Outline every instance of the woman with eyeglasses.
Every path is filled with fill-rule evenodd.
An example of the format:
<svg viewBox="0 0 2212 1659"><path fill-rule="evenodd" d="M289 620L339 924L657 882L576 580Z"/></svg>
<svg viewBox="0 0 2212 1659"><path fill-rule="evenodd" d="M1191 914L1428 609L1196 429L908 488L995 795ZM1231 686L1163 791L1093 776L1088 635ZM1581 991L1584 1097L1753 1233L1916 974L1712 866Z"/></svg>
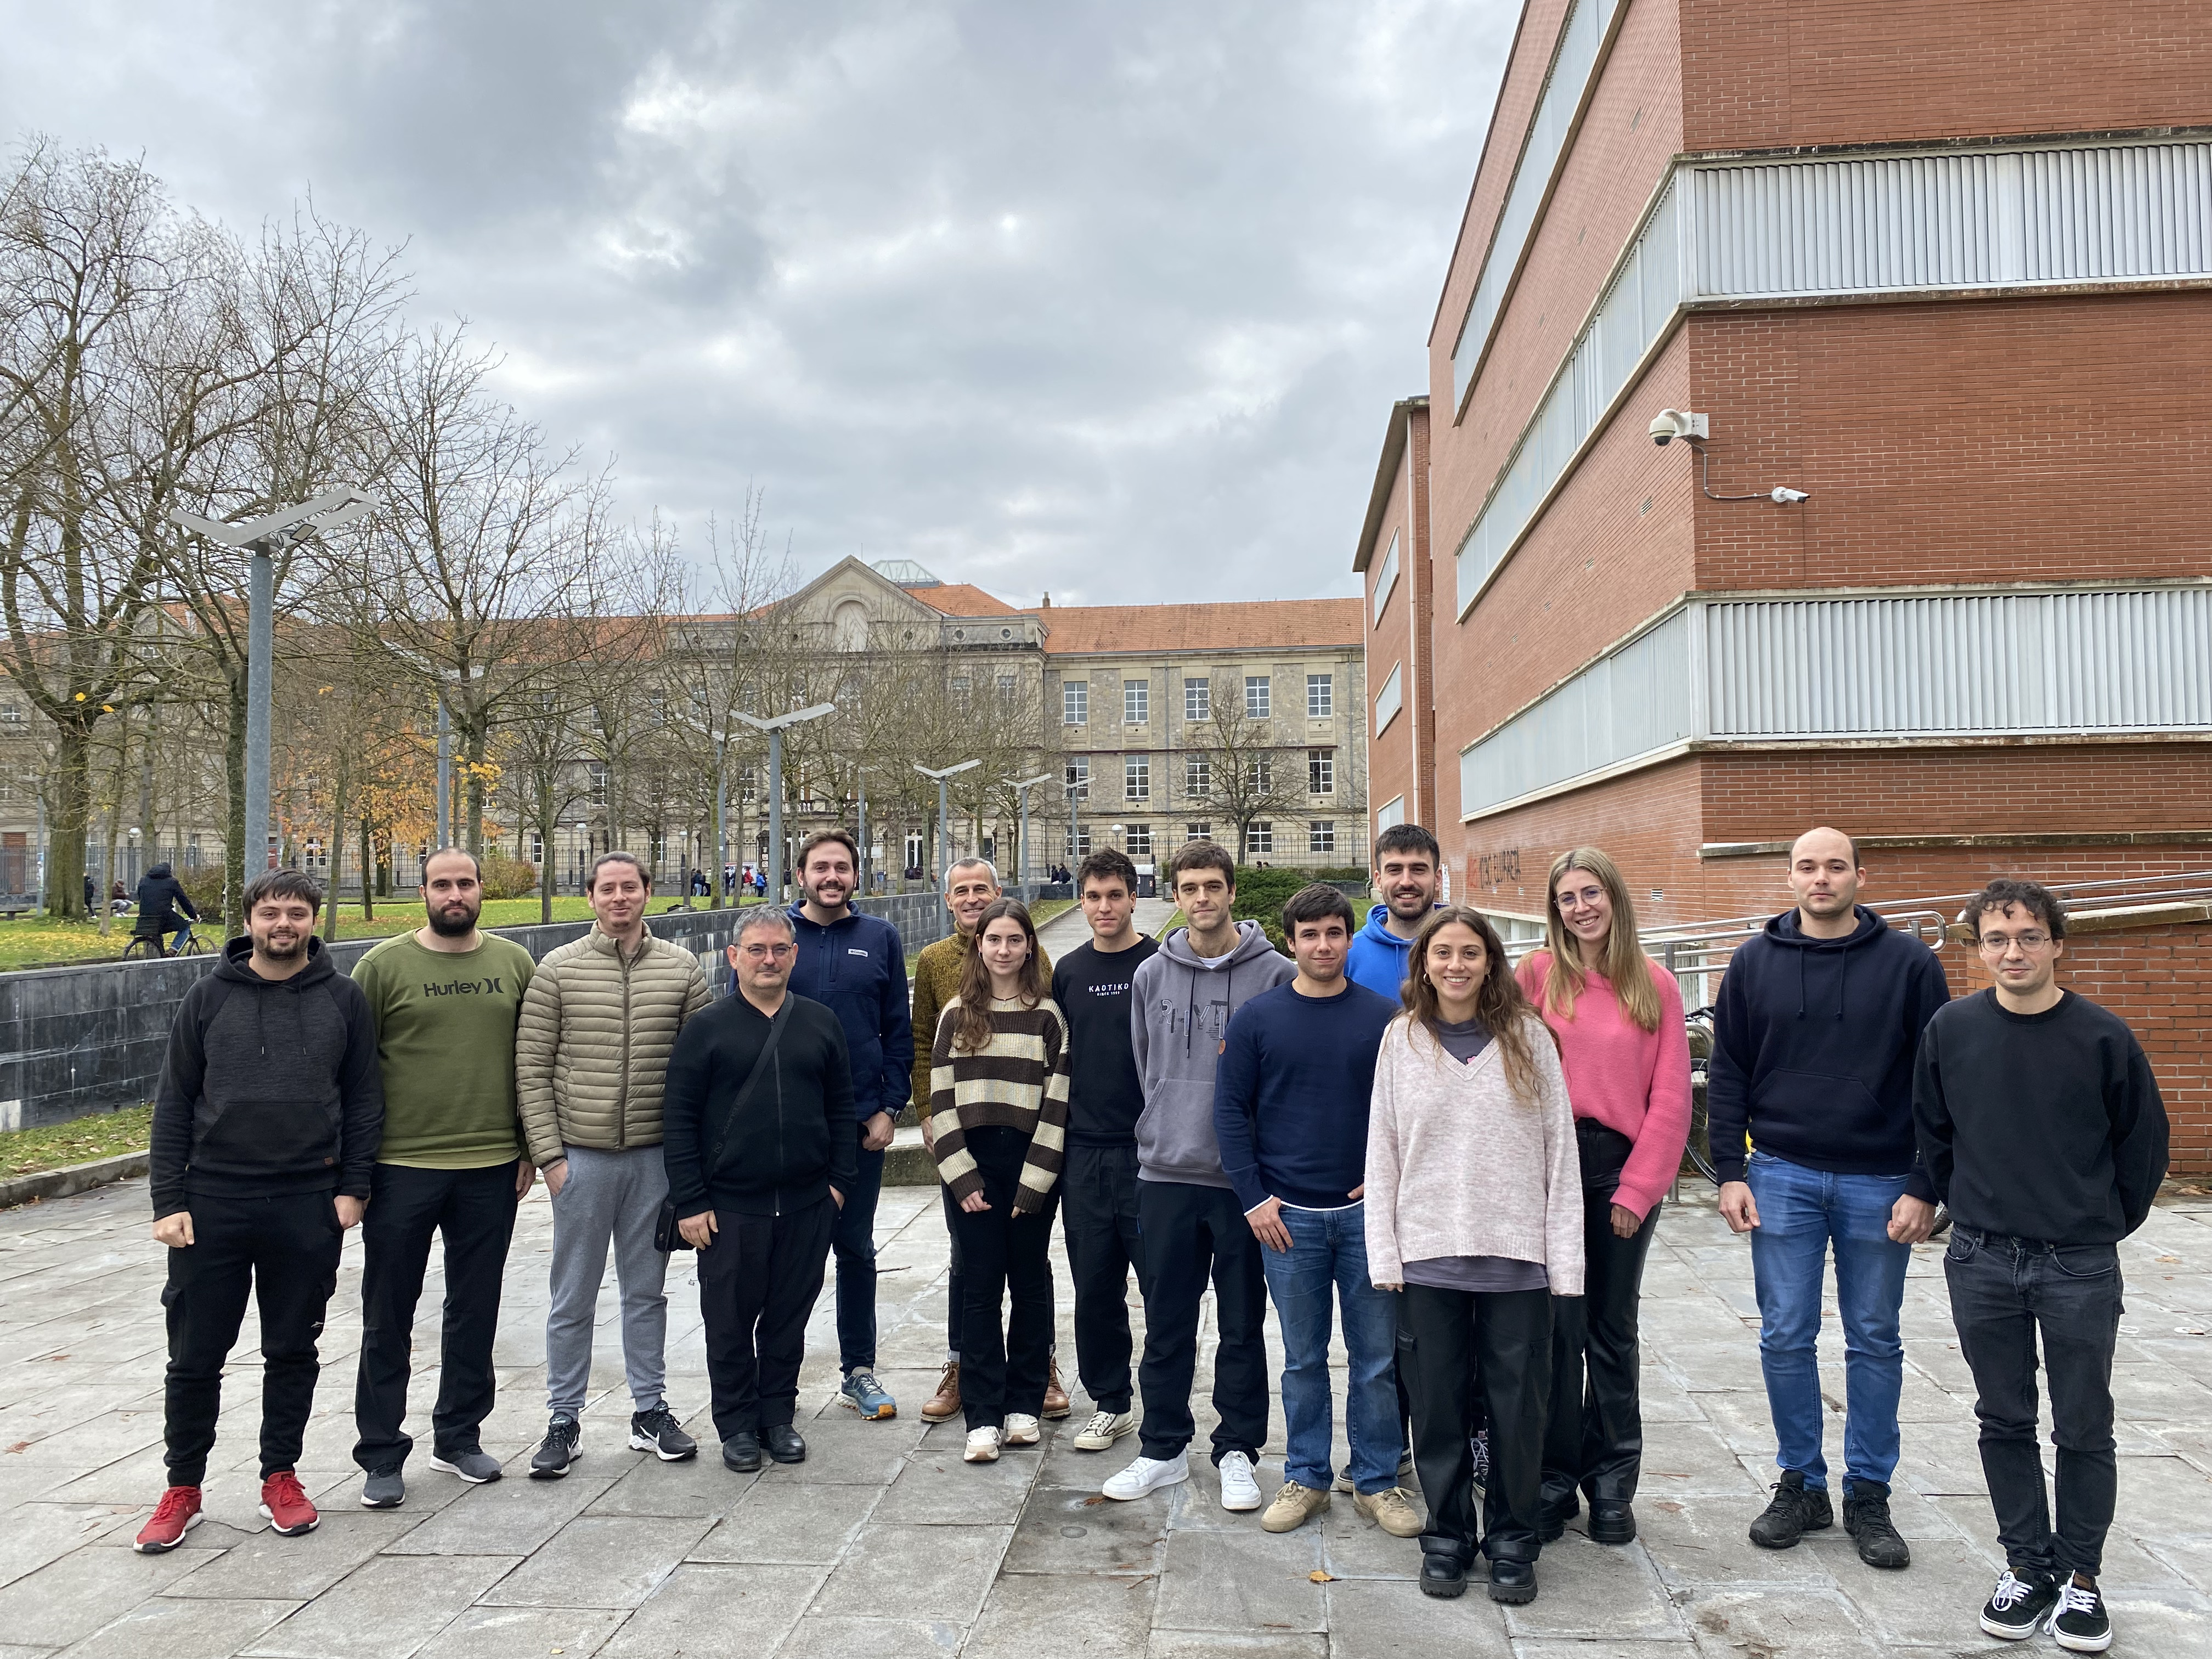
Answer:
<svg viewBox="0 0 2212 1659"><path fill-rule="evenodd" d="M1477 1370L1492 1434L1480 1545L1490 1563L1490 1598L1517 1605L1535 1598L1553 1296L1578 1296L1583 1286L1582 1192L1567 1088L1553 1041L1516 981L1492 925L1471 908L1449 906L1432 911L1408 952L1405 1010L1386 1030L1377 1060L1365 1165L1366 1235L1370 1278L1378 1288L1400 1292L1400 1364L1411 1397L1414 1462L1429 1509L1419 1587L1431 1596L1461 1595L1478 1540L1471 1445Z"/></svg>
<svg viewBox="0 0 2212 1659"><path fill-rule="evenodd" d="M1588 1494L1590 1539L1624 1546L1636 1536L1632 1504L1640 1471L1642 1437L1639 1392L1638 1307L1643 1272L1662 1203L1683 1156L1692 1106L1689 1057L1681 996L1675 979L1641 949L1631 896L1613 860L1594 846L1562 853L1548 873L1547 945L1522 961L1516 977L1557 1038L1573 1112L1583 1201L1584 1288L1581 1296L1554 1295L1551 1401L1543 1458L1543 1539L1558 1539Z"/></svg>
<svg viewBox="0 0 2212 1659"><path fill-rule="evenodd" d="M955 998L943 1009L934 1034L928 1107L931 1149L941 1179L958 1206L955 1213L963 1270L961 1395L968 1435L963 1457L970 1463L997 1461L1002 1446L1038 1444L1054 1328L1053 1285L1048 1249L1064 1156L1068 1094L1068 1047L1066 1021L1050 994L1030 914L1020 902L1001 897L982 911Z"/></svg>

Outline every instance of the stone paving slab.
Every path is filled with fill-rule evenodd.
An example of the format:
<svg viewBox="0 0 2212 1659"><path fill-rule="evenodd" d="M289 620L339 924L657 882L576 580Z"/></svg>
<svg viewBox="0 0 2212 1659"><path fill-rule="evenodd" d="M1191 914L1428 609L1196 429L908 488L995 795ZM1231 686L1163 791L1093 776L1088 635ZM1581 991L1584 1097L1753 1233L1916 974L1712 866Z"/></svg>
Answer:
<svg viewBox="0 0 2212 1659"><path fill-rule="evenodd" d="M148 1235L143 1182L0 1214L0 1658L471 1659L471 1656L722 1659L1127 1655L1164 1659L1391 1659L1431 1651L1480 1659L1745 1659L1990 1653L1973 1616L2001 1560L1981 1480L1968 1380L1950 1328L1938 1248L1923 1247L1908 1277L1903 1449L1893 1510L1916 1558L1904 1574L1864 1569L1838 1528L1781 1554L1754 1549L1744 1534L1773 1477L1747 1248L1717 1221L1708 1193L1686 1190L1661 1222L1644 1301L1647 1453L1637 1544L1595 1547L1577 1522L1543 1557L1540 1599L1520 1609L1419 1595L1416 1546L1381 1534L1341 1498L1300 1532L1276 1537L1218 1506L1218 1480L1205 1457L1212 1331L1203 1332L1192 1480L1128 1505L1100 1499L1097 1486L1137 1448L1084 1455L1069 1443L1089 1408L986 1468L961 1462L961 1425L925 1425L915 1413L943 1358L947 1238L932 1192L889 1190L879 1212L881 1372L907 1413L866 1424L836 1401L833 1308L826 1293L811 1325L800 1407L807 1462L738 1477L714 1458L693 1260L671 1264L670 1397L708 1453L672 1467L628 1449L615 1285L604 1287L582 1462L557 1483L523 1478L544 1419L542 1341L550 1213L540 1191L521 1210L496 1352L500 1394L484 1438L511 1478L471 1488L416 1462L403 1510L361 1511L349 1407L359 1332L359 1239L349 1241L323 1346L325 1372L301 1471L326 1518L308 1538L277 1538L256 1513L258 1338L250 1321L230 1364L204 1522L173 1554L143 1559L126 1547L161 1486L161 1253ZM2122 1484L2105 1576L2124 1654L2212 1654L2212 1201L2166 1203L2123 1252L2129 1301L2115 1370ZM1830 1457L1839 1458L1844 1380L1832 1297L1823 1321ZM424 1316L409 1405L419 1435L438 1388L434 1316ZM1261 1485L1281 1480L1279 1404ZM1060 1307L1064 1376L1076 1388L1073 1334Z"/></svg>

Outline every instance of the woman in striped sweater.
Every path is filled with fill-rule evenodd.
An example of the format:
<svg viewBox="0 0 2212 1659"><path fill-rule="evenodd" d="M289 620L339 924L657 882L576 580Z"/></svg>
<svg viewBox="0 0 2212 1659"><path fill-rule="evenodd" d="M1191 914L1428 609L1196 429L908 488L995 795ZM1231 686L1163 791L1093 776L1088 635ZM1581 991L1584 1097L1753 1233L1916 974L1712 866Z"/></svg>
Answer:
<svg viewBox="0 0 2212 1659"><path fill-rule="evenodd" d="M954 1202L963 1277L962 1400L968 1435L963 1455L969 1462L996 1461L1001 1446L1037 1444L1054 1328L1053 1285L1048 1249L1063 1158L1068 1093L1068 1046L1065 1019L1051 997L1030 914L1019 901L1000 898L983 910L957 994L939 1016L932 1050L929 1138L939 1172ZM1011 1291L1011 1318L1003 1305Z"/></svg>

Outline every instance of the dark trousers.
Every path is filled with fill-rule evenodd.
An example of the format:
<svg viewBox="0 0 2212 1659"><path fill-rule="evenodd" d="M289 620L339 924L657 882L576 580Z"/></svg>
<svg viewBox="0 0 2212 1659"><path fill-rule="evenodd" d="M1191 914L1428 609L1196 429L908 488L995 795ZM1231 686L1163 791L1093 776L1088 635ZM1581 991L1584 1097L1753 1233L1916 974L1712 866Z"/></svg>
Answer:
<svg viewBox="0 0 2212 1659"><path fill-rule="evenodd" d="M1407 1340L1398 1351L1413 1399L1413 1447L1418 1476L1429 1508L1429 1525L1421 1540L1424 1551L1471 1559L1479 1536L1473 1498L1471 1435L1477 1424L1474 1376L1478 1364L1490 1428L1491 1464L1481 1520L1481 1547L1490 1559L1534 1562L1539 1556L1543 1437L1549 1381L1552 1300L1548 1291L1468 1292L1408 1284L1401 1293L1399 1315Z"/></svg>
<svg viewBox="0 0 2212 1659"><path fill-rule="evenodd" d="M166 1461L171 1485L200 1486L216 1437L222 1366L241 1329L250 1291L258 1304L264 1367L260 1462L262 1477L296 1466L319 1371L317 1342L336 1283L343 1239L331 1192L258 1199L190 1197L195 1243L168 1252L167 1281L162 1293L170 1347L165 1391Z"/></svg>
<svg viewBox="0 0 2212 1659"><path fill-rule="evenodd" d="M1594 1502L1630 1502L1637 1492L1641 1461L1638 1318L1642 1276L1662 1206L1656 1202L1635 1235L1623 1239L1612 1230L1611 1210L1621 1167L1633 1146L1628 1138L1591 1120L1577 1121L1583 1180L1585 1294L1553 1297L1551 1392L1543 1457L1544 1502L1563 1504L1580 1488Z"/></svg>
<svg viewBox="0 0 2212 1659"><path fill-rule="evenodd" d="M1189 1398L1195 1370L1201 1297L1210 1279L1214 1288L1218 1332L1212 1400L1219 1421L1212 1437L1212 1462L1235 1450L1255 1459L1269 1432L1269 1382L1263 1331L1267 1297L1261 1249L1231 1189L1140 1180L1137 1184L1141 1242L1138 1264L1146 1310L1146 1332L1139 1378L1145 1407L1139 1436L1144 1456L1169 1460L1182 1451L1195 1433Z"/></svg>
<svg viewBox="0 0 2212 1659"><path fill-rule="evenodd" d="M958 1218L959 1206L948 1188L940 1188L950 1247L947 1285L947 1355L957 1360L962 1352L961 1337L964 1293L963 1267Z"/></svg>
<svg viewBox="0 0 2212 1659"><path fill-rule="evenodd" d="M1990 1235L1959 1225L1953 1230L1944 1260L1954 1323L1976 1385L1980 1452L2002 1547L2015 1574L2097 1573L2116 1502L2117 1477L2111 1373L2124 1295L2117 1252L2113 1245L2057 1246ZM2037 1437L2039 1404L2035 1379L2039 1340L2052 1410L2057 1527L2053 1527Z"/></svg>
<svg viewBox="0 0 2212 1659"><path fill-rule="evenodd" d="M471 1170L434 1170L378 1164L372 1176L372 1197L363 1220L363 1329L356 1387L356 1463L368 1471L403 1466L414 1443L403 1429L410 1370L412 1330L434 1233L442 1235L445 1277L439 1395L432 1415L434 1449L441 1458L479 1448L479 1429L496 1401L493 1353L503 1275L516 1213L516 1163L509 1163Z"/></svg>
<svg viewBox="0 0 2212 1659"><path fill-rule="evenodd" d="M836 1199L826 1196L814 1205L776 1217L716 1210L713 1242L697 1255L697 1273L714 1425L720 1439L793 1423L807 1324L821 1291L837 1213Z"/></svg>
<svg viewBox="0 0 2212 1659"><path fill-rule="evenodd" d="M958 1210L956 1223L963 1258L961 1396L967 1428L999 1427L1010 1412L1040 1416L1048 1375L1054 1326L1054 1285L1048 1252L1056 1193L1047 1196L1042 1210L1017 1216L1012 1209L1030 1136L1010 1127L982 1127L969 1131L967 1143L984 1181L984 1195L990 1207L980 1212Z"/></svg>
<svg viewBox="0 0 2212 1659"><path fill-rule="evenodd" d="M856 1183L835 1218L832 1237L836 1260L836 1321L842 1371L874 1369L877 1355L876 1290L877 1274L873 1224L881 1188L885 1152L859 1147ZM856 1146L861 1132L856 1124Z"/></svg>
<svg viewBox="0 0 2212 1659"><path fill-rule="evenodd" d="M1127 1307L1127 1279L1139 1257L1139 1233L1135 1147L1069 1145L1062 1181L1064 1232L1073 1281L1074 1331L1079 1372L1083 1387L1097 1409L1120 1413L1131 1409L1133 1341Z"/></svg>

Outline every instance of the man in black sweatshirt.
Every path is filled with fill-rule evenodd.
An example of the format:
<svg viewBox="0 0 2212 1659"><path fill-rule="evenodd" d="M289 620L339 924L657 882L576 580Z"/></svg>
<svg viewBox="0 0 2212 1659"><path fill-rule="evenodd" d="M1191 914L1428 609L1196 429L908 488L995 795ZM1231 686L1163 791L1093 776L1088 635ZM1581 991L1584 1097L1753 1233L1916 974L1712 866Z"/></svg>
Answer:
<svg viewBox="0 0 2212 1659"><path fill-rule="evenodd" d="M1930 1236L1936 1192L1917 1159L1911 1112L1911 1067L1922 1030L1948 999L1948 980L1934 951L1855 902L1863 876L1850 837L1825 827L1802 835L1792 847L1789 879L1799 902L1734 951L1717 997L1708 1102L1710 1149L1721 1183L1718 1210L1735 1232L1751 1234L1763 1371L1782 1472L1773 1500L1749 1528L1754 1544L1779 1550L1833 1522L1822 1443L1825 1415L1816 1358L1826 1261L1832 1244L1838 1310L1846 1338L1844 1522L1868 1565L1902 1569L1911 1557L1888 1513L1889 1483L1900 1452L1898 1413L1903 1376L1900 1311L1911 1245Z"/></svg>
<svg viewBox="0 0 2212 1659"><path fill-rule="evenodd" d="M246 885L248 939L232 941L213 972L187 992L173 1024L158 1090L149 1145L155 1237L167 1250L165 1432L169 1486L135 1546L143 1553L173 1549L201 1517L201 1482L216 1431L222 1368L240 1333L249 1292L258 1300L264 1361L260 1444L261 1513L283 1535L310 1532L319 1520L295 1474L319 1370L317 1340L335 1285L344 1232L361 1222L381 1134L383 1109L375 1030L365 994L336 970L312 929L323 896L319 884L298 871L270 871Z"/></svg>
<svg viewBox="0 0 2212 1659"><path fill-rule="evenodd" d="M1954 1323L1976 1384L1982 1461L2008 1565L1979 1620L1985 1632L2009 1640L2031 1637L2041 1624L2069 1651L2103 1651L2112 1638L2096 1581L2118 1489L2111 1376L2123 1291L2116 1243L2144 1224L2167 1167L2169 1121L2142 1046L2118 1017L2057 983L2066 917L2051 892L2030 881L1994 880L1969 905L1966 916L1993 988L1941 1010L1923 1036L1914 1076L1914 1115L1928 1171L1955 1219L1945 1262ZM2039 1455L2036 1383L2039 1339L2057 1443L2055 1532Z"/></svg>
<svg viewBox="0 0 2212 1659"><path fill-rule="evenodd" d="M738 990L685 1023L669 1061L663 1101L664 1152L672 1206L683 1241L698 1251L697 1272L715 1426L726 1467L744 1474L759 1469L763 1448L779 1463L803 1462L807 1449L793 1422L806 1324L820 1293L836 1218L859 1179L853 1079L844 1030L832 1009L787 989L797 956L796 927L786 910L766 907L748 912L727 954Z"/></svg>
<svg viewBox="0 0 2212 1659"><path fill-rule="evenodd" d="M1139 1259L1135 1123L1145 1103L1131 1036L1130 999L1134 973L1159 947L1134 926L1136 867L1121 851L1103 848L1085 858L1078 873L1078 899L1093 936L1054 965L1051 991L1068 1024L1070 1048L1070 1093L1062 1216L1073 1289L1075 1338L1079 1376L1095 1413L1073 1441L1077 1450L1103 1451L1134 1429L1127 1284L1130 1269Z"/></svg>

